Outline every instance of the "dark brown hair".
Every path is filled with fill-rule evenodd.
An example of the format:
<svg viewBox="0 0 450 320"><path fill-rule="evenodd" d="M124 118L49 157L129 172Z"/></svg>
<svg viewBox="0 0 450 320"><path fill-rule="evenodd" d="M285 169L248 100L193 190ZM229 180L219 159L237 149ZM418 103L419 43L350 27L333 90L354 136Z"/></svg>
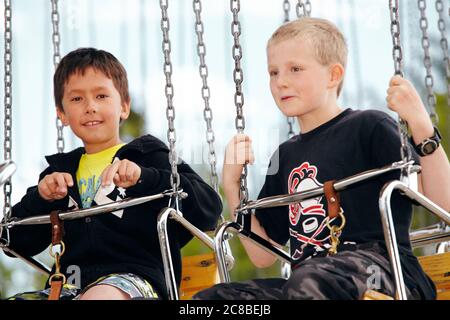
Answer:
<svg viewBox="0 0 450 320"><path fill-rule="evenodd" d="M63 106L62 102L65 86L72 75L76 73L81 73L82 76L86 70L91 67L103 73L112 80L115 87L120 94L122 103L130 101L128 86L127 74L125 69L118 59L110 53L103 50L99 50L94 48L79 48L69 53L62 58L55 72L53 79L55 105L63 110Z"/></svg>

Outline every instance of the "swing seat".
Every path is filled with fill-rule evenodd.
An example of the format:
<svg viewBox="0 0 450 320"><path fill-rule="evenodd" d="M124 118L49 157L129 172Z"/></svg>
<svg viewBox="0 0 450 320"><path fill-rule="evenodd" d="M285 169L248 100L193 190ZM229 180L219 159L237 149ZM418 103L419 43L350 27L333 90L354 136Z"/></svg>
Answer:
<svg viewBox="0 0 450 320"><path fill-rule="evenodd" d="M450 252L444 253L417 257L423 269L432 280L436 286L437 296L436 300L450 300Z"/></svg>
<svg viewBox="0 0 450 320"><path fill-rule="evenodd" d="M418 260L426 274L431 278L435 285L437 294L436 300L450 300L450 252L446 252L448 253L429 255L430 256L419 256ZM367 290L363 296L362 300L393 300L393 298L389 296L383 294L372 290Z"/></svg>
<svg viewBox="0 0 450 320"><path fill-rule="evenodd" d="M207 253L199 255L183 257L182 262L182 276L180 288L180 300L190 300L195 293L208 288L220 282L217 265L214 253Z"/></svg>

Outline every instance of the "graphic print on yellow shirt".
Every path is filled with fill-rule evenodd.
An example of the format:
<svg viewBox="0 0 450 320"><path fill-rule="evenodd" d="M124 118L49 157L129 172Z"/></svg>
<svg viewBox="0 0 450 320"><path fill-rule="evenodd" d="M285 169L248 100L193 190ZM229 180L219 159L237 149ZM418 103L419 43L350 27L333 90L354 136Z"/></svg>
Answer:
<svg viewBox="0 0 450 320"><path fill-rule="evenodd" d="M82 154L76 174L77 183L83 209L90 207L101 184L101 174L106 167L110 164L114 155L124 144L120 144L104 150L100 152L91 154Z"/></svg>

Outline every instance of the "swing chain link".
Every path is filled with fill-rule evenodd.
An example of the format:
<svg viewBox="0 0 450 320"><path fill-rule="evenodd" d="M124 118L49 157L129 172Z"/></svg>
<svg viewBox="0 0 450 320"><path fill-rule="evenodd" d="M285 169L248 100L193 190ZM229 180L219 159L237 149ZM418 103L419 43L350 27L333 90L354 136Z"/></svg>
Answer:
<svg viewBox="0 0 450 320"><path fill-rule="evenodd" d="M178 188L180 184L180 177L177 170L177 165L178 159L175 147L176 137L176 133L174 124L175 114L175 110L173 104L173 99L174 91L171 78L172 74L172 65L170 56L171 50L171 43L169 37L169 31L170 27L168 15L168 0L160 0L160 6L162 15L161 24L161 29L163 33L163 39L162 48L164 56L164 63L163 68L166 80L165 91L166 101L167 99L166 117L168 121L168 126L167 137L169 144L169 159L171 166L171 171L170 182L172 186L173 192L177 194Z"/></svg>
<svg viewBox="0 0 450 320"><path fill-rule="evenodd" d="M437 125L438 121L438 116L436 112L436 98L433 91L434 80L432 74L432 63L430 53L430 42L427 31L428 27L428 20L426 16L426 0L418 0L418 7L420 11L420 26L422 33L422 47L424 51L424 56L423 63L426 69L425 84L427 91L427 104L429 109L430 117L434 125Z"/></svg>
<svg viewBox="0 0 450 320"><path fill-rule="evenodd" d="M211 184L216 192L219 192L218 181L218 176L216 167L217 159L214 146L215 136L212 126L213 114L209 104L210 94L210 90L207 79L208 77L208 68L206 64L206 47L203 39L204 29L204 25L201 18L202 6L200 0L193 0L193 8L196 20L195 25L195 30L197 37L197 52L200 62L199 71L202 81L202 97L204 101L204 109L203 114L207 129L206 130L206 139L209 149L209 154L208 158L211 172Z"/></svg>
<svg viewBox="0 0 450 320"><path fill-rule="evenodd" d="M12 159L12 13L11 0L4 0L4 17L5 21L4 46L4 122L4 159L7 161ZM4 184L3 188L5 201L3 209L3 221L9 221L12 207L11 204L12 182L10 177ZM6 228L6 237L4 245L9 246L9 230ZM0 228L0 239L2 232L3 228Z"/></svg>
<svg viewBox="0 0 450 320"><path fill-rule="evenodd" d="M398 4L398 0L389 0L390 15L391 23L391 32L393 43L393 55L395 75L399 75L403 78L402 62L403 56L400 38L399 8ZM412 156L411 151L408 142L408 126L406 122L400 117L399 119L398 129L401 141L401 147L400 151L401 157L403 162L407 163ZM402 177L406 176L405 175L406 171L402 171Z"/></svg>
<svg viewBox="0 0 450 320"><path fill-rule="evenodd" d="M448 51L448 42L446 34L446 30L444 16L444 6L442 0L436 0L435 7L438 14L438 28L441 34L441 38L440 43L443 53L444 58L443 59L445 65L445 69L447 80L447 106L450 106L450 59ZM449 12L450 14L450 7Z"/></svg>
<svg viewBox="0 0 450 320"><path fill-rule="evenodd" d="M290 21L290 10L291 6L289 0L284 0L283 3L284 18L283 23L286 23ZM293 117L286 117L287 122L288 126L288 138L294 137L295 133L293 128L295 121Z"/></svg>
<svg viewBox="0 0 450 320"><path fill-rule="evenodd" d="M238 16L240 9L240 0L230 0L230 4L233 15L233 19L231 27L232 34L234 39L234 43L232 51L233 57L235 64L233 75L233 79L235 83L235 90L234 100L236 108L237 115L235 121L235 126L239 133L243 133L245 126L245 119L243 115L242 107L244 103L244 96L242 91L243 73L240 62L242 58L242 48L239 41L239 37L241 34L241 25Z"/></svg>
<svg viewBox="0 0 450 320"><path fill-rule="evenodd" d="M238 15L240 8L240 0L230 0L230 6L233 16L233 20L231 25L231 29L234 40L234 43L232 52L235 64L233 74L235 85L235 93L234 100L236 108L236 115L235 124L238 134L243 134L245 127L245 119L243 113L244 96L242 91L243 71L240 64L240 60L242 59L242 48L240 44L239 37L241 34L241 26ZM246 204L248 200L247 175L247 165L244 165L240 179L240 207Z"/></svg>
<svg viewBox="0 0 450 320"><path fill-rule="evenodd" d="M290 11L291 7L290 2L289 0L284 0L283 3L284 18L283 22L285 23L290 21Z"/></svg>
<svg viewBox="0 0 450 320"><path fill-rule="evenodd" d="M58 0L51 0L52 11L51 12L51 18L53 31L52 35L53 51L54 51L53 56L53 60L54 68L56 69L61 59L60 50L60 42L59 23L59 19ZM63 129L64 127L59 117L56 117L57 139L57 149L58 153L62 153L65 147L65 143L63 133Z"/></svg>
<svg viewBox="0 0 450 320"><path fill-rule="evenodd" d="M298 0L297 4L296 5L296 13L298 18L305 17L310 17L311 13L311 5L310 0L306 0L305 2L302 0Z"/></svg>

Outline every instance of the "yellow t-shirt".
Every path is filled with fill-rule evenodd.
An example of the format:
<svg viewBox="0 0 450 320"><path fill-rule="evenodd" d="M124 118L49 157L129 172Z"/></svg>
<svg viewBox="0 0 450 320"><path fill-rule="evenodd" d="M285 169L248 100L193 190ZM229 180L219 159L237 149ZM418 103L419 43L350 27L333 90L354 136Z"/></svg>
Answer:
<svg viewBox="0 0 450 320"><path fill-rule="evenodd" d="M83 209L84 208L89 208L94 199L98 189L101 184L101 178L100 176L103 171L111 162L114 155L124 144L120 144L99 152L91 154L83 154L80 159L78 168L76 174L77 183Z"/></svg>

